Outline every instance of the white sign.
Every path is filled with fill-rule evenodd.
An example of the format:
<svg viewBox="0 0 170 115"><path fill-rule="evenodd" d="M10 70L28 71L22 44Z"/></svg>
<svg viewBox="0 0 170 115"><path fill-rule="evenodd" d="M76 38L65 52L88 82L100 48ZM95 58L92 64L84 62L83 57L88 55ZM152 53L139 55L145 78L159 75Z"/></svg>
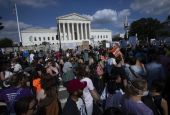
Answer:
<svg viewBox="0 0 170 115"><path fill-rule="evenodd" d="M106 48L110 48L110 43L106 43Z"/></svg>

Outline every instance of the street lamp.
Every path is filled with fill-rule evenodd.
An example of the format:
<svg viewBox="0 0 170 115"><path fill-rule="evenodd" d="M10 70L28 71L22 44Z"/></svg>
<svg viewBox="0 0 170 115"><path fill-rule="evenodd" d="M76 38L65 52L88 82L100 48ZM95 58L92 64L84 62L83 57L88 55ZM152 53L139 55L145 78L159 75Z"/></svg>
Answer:
<svg viewBox="0 0 170 115"><path fill-rule="evenodd" d="M59 49L60 53L62 53L61 44L60 32L59 30L60 28L59 27L59 23L58 21L57 28L57 33L56 37L59 41Z"/></svg>
<svg viewBox="0 0 170 115"><path fill-rule="evenodd" d="M128 17L126 16L124 24L125 33L125 37L128 39L129 35L128 34L129 30Z"/></svg>

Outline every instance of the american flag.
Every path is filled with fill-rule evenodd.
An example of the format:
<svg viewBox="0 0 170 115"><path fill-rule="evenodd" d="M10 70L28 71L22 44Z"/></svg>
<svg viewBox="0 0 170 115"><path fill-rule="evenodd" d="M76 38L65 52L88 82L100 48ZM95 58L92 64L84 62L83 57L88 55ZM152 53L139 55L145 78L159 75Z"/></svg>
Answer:
<svg viewBox="0 0 170 115"><path fill-rule="evenodd" d="M117 44L110 50L109 51L109 52L113 53L114 56L117 57L121 56L122 54L120 50L120 48L118 44Z"/></svg>
<svg viewBox="0 0 170 115"><path fill-rule="evenodd" d="M15 0L11 0L11 4L10 5L12 6L10 6L12 14L15 15L16 15L16 9L15 4L16 4Z"/></svg>

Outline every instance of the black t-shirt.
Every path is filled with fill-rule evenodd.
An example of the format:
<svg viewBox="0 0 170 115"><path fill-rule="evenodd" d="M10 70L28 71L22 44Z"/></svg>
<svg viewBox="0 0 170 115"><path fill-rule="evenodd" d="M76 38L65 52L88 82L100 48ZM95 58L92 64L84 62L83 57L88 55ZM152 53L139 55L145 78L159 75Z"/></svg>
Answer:
<svg viewBox="0 0 170 115"><path fill-rule="evenodd" d="M78 108L75 102L69 97L67 100L67 101L63 109L63 111L62 115L81 115L79 110L78 109Z"/></svg>
<svg viewBox="0 0 170 115"><path fill-rule="evenodd" d="M144 104L145 104L153 111L154 115L162 115L162 108L160 107L161 103L161 101L162 97L160 96L153 97L149 95L147 96L142 97L142 100Z"/></svg>
<svg viewBox="0 0 170 115"><path fill-rule="evenodd" d="M37 70L35 71L42 71L44 68L42 64L37 64L35 69Z"/></svg>

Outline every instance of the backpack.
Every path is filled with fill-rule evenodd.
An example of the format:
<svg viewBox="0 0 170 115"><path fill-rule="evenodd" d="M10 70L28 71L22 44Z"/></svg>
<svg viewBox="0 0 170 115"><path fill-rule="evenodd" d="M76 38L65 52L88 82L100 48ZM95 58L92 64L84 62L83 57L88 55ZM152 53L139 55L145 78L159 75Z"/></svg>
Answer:
<svg viewBox="0 0 170 115"><path fill-rule="evenodd" d="M74 79L75 75L74 76L73 70L69 70L71 71L68 71L64 73L63 72L62 78L63 82L66 82L71 80Z"/></svg>
<svg viewBox="0 0 170 115"><path fill-rule="evenodd" d="M142 96L142 100L144 104L145 104L153 111L154 115L162 115L155 102L152 96L148 95L143 97ZM160 104L161 106L161 103Z"/></svg>
<svg viewBox="0 0 170 115"><path fill-rule="evenodd" d="M107 115L111 114L118 115L123 115L123 111L122 108L115 107L111 107L105 110L103 115Z"/></svg>
<svg viewBox="0 0 170 115"><path fill-rule="evenodd" d="M105 67L105 72L109 75L110 75L112 68L113 65L108 64L108 62L106 60Z"/></svg>

